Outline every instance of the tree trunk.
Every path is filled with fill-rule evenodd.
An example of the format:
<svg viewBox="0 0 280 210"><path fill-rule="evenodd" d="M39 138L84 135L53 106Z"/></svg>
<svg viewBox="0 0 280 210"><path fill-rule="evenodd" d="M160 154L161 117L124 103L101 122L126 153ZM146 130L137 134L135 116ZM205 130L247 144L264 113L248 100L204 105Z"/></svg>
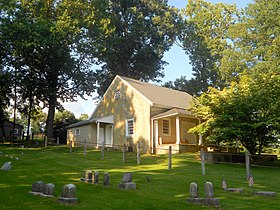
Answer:
<svg viewBox="0 0 280 210"><path fill-rule="evenodd" d="M51 95L50 94L49 105L48 114L47 118L46 127L46 132L47 138L53 138L53 131L54 117L55 113L56 99L56 93L55 93Z"/></svg>
<svg viewBox="0 0 280 210"><path fill-rule="evenodd" d="M31 113L33 104L32 91L31 91L29 99L29 105L28 114L28 118L27 133L27 144L29 148L30 138L30 130L31 124L30 126L31 122Z"/></svg>

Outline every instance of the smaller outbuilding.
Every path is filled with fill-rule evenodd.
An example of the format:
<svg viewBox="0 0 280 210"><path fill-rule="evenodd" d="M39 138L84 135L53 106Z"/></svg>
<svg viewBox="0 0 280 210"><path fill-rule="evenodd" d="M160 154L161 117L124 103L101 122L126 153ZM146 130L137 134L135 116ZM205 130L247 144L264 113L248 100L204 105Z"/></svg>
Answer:
<svg viewBox="0 0 280 210"><path fill-rule="evenodd" d="M1 123L0 126L0 140L11 140L13 136L15 138L13 139L20 140L22 135L23 127L22 125L16 124L14 126L14 123L8 120L4 120L4 121L1 126Z"/></svg>

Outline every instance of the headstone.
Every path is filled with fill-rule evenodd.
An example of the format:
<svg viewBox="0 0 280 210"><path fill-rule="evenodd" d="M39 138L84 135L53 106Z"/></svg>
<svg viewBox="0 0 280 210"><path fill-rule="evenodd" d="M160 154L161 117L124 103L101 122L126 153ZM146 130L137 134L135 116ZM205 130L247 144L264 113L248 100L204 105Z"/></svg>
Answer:
<svg viewBox="0 0 280 210"><path fill-rule="evenodd" d="M132 182L132 173L130 172L126 172L123 174L122 181L122 182L126 183L127 182Z"/></svg>
<svg viewBox="0 0 280 210"><path fill-rule="evenodd" d="M54 197L54 191L55 185L52 183L46 183L48 184L43 184L42 195L45 197Z"/></svg>
<svg viewBox="0 0 280 210"><path fill-rule="evenodd" d="M32 184L32 188L30 193L34 195L42 195L43 191L43 188L44 182L40 181L36 181L36 182Z"/></svg>
<svg viewBox="0 0 280 210"><path fill-rule="evenodd" d="M123 174L122 182L119 184L119 188L122 189L136 189L136 185L133 181L132 183L132 174L131 172L127 172Z"/></svg>
<svg viewBox="0 0 280 210"><path fill-rule="evenodd" d="M244 192L243 188L227 188L223 190L225 190L225 191L237 193L243 193Z"/></svg>
<svg viewBox="0 0 280 210"><path fill-rule="evenodd" d="M109 186L110 184L110 180L109 173L107 172L104 173L103 185L105 186Z"/></svg>
<svg viewBox="0 0 280 210"><path fill-rule="evenodd" d="M78 203L78 199L76 197L76 186L73 184L67 184L62 187L61 197L59 198L59 202L66 204L76 204Z"/></svg>
<svg viewBox="0 0 280 210"><path fill-rule="evenodd" d="M11 163L12 162L5 162L1 168L1 170L11 170L11 166L12 168Z"/></svg>
<svg viewBox="0 0 280 210"><path fill-rule="evenodd" d="M81 181L88 182L88 183L92 183L92 171L90 170L85 170L84 173L84 175L81 179Z"/></svg>
<svg viewBox="0 0 280 210"><path fill-rule="evenodd" d="M223 175L222 184L222 189L225 189L223 190L227 189L227 183Z"/></svg>
<svg viewBox="0 0 280 210"><path fill-rule="evenodd" d="M256 195L264 196L268 196L275 197L276 196L276 192L270 191L257 191L253 193Z"/></svg>
<svg viewBox="0 0 280 210"><path fill-rule="evenodd" d="M198 196L198 186L195 182L191 182L193 183L190 183L189 189L190 197L193 198L197 198Z"/></svg>
<svg viewBox="0 0 280 210"><path fill-rule="evenodd" d="M213 185L211 182L206 182L205 185L205 189L204 187L205 191L205 198L214 198L214 194Z"/></svg>
<svg viewBox="0 0 280 210"><path fill-rule="evenodd" d="M96 171L95 170L94 175L92 179L92 181L94 184L98 184L99 180L99 171Z"/></svg>

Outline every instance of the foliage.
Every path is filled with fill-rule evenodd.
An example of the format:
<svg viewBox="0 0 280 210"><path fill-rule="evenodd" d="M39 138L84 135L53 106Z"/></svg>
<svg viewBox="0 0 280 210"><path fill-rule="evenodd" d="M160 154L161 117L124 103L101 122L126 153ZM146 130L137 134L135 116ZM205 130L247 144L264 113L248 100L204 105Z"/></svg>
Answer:
<svg viewBox="0 0 280 210"><path fill-rule="evenodd" d="M114 30L114 32L100 40L100 42L104 47L98 52L97 59L101 62L102 66L101 69L97 70L95 74L99 85L98 90L99 96L104 93L115 76L116 75L125 76L146 81L156 79L163 76L163 72L162 70L165 63L162 59L164 52L170 49L179 31L179 25L180 19L175 8L169 7L166 0L114 0L110 0L106 14L110 21L110 25Z"/></svg>
<svg viewBox="0 0 280 210"><path fill-rule="evenodd" d="M196 154L172 154L172 170L168 170L168 155L141 155L141 165L136 164L136 154L127 152L127 161L125 166L122 162L122 153L111 150L105 152L105 160L100 160L101 155L100 151L89 149L84 157L82 148L73 148L73 152L69 154L69 147L25 149L5 147L1 146L0 150L6 155L0 155L0 163L11 161L10 156L20 159L12 162L12 171L0 171L0 189L2 193L0 199L0 209L39 209L43 210L50 209L130 209L138 210L143 209L210 209L206 207L185 203L189 196L188 187L191 182L196 182L199 187L199 196L203 197L203 187L206 180L210 180L214 184L215 197L221 198L221 209L245 209L249 210L260 209L279 209L280 200L275 198L252 195L252 189L248 187L244 165L222 164L216 164L206 163L206 176L201 176L201 164L196 158ZM280 183L279 168L259 167L252 168L255 181L254 191L275 191L278 196L280 192L279 188L276 183ZM55 184L55 198L43 198L39 196L34 196L29 194L32 184L38 180ZM70 183L77 185L76 195L79 201L77 206L65 206L57 201L61 193L62 186ZM122 174L128 171L133 173L133 181L137 186L136 190L130 191L117 189L122 178ZM80 181L84 170L99 171L99 185L86 184ZM244 189L244 193L239 194L226 192L220 186L223 174L228 185ZM105 188L102 184L104 171L110 174L110 186ZM150 183L145 177L150 176Z"/></svg>

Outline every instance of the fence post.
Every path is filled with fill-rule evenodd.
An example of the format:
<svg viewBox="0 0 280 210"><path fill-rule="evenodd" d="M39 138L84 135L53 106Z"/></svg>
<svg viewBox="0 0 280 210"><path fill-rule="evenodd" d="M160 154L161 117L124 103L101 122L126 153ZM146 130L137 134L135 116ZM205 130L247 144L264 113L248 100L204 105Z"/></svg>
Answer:
<svg viewBox="0 0 280 210"><path fill-rule="evenodd" d="M139 165L141 163L140 154L140 143L138 140L137 145L137 164Z"/></svg>
<svg viewBox="0 0 280 210"><path fill-rule="evenodd" d="M201 148L201 161L202 171L202 175L205 175L205 163L204 150L205 149Z"/></svg>
<svg viewBox="0 0 280 210"><path fill-rule="evenodd" d="M44 138L45 147L47 147L47 139L45 135Z"/></svg>
<svg viewBox="0 0 280 210"><path fill-rule="evenodd" d="M59 136L57 136L57 145L56 145L58 148L59 144Z"/></svg>
<svg viewBox="0 0 280 210"><path fill-rule="evenodd" d="M127 148L125 143L124 142L123 155L123 164L125 164L126 160L126 156Z"/></svg>
<svg viewBox="0 0 280 210"><path fill-rule="evenodd" d="M72 141L70 139L70 146L69 144L70 148L70 153L72 153Z"/></svg>
<svg viewBox="0 0 280 210"><path fill-rule="evenodd" d="M101 160L104 160L104 155L105 145L105 141L103 141L102 144L101 158Z"/></svg>
<svg viewBox="0 0 280 210"><path fill-rule="evenodd" d="M85 147L87 147L86 144L86 140L85 138L84 145L84 156L86 156L86 152L87 148Z"/></svg>
<svg viewBox="0 0 280 210"><path fill-rule="evenodd" d="M245 153L245 157L246 171L246 175L248 181L249 179L251 174L250 169L250 155L249 157L250 154L248 150L247 149Z"/></svg>
<svg viewBox="0 0 280 210"><path fill-rule="evenodd" d="M171 170L172 168L172 146L169 146L169 156L168 169Z"/></svg>

